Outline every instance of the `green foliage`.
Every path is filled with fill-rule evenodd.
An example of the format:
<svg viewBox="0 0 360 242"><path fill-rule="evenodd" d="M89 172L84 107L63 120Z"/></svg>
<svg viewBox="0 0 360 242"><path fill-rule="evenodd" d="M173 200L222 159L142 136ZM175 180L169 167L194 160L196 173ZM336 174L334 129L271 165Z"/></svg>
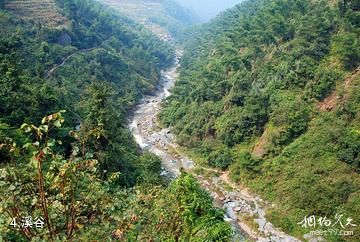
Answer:
<svg viewBox="0 0 360 242"><path fill-rule="evenodd" d="M262 130L263 126L267 119L267 115L263 105L267 102L261 97L254 97L247 102L243 107L239 107L233 108L226 112L216 121L215 126L217 133L217 137L222 140L225 145L231 146L242 142L253 135L260 134Z"/></svg>
<svg viewBox="0 0 360 242"><path fill-rule="evenodd" d="M274 137L273 141L276 145L281 146L287 145L297 138L307 130L308 124L310 120L310 108L307 103L303 100L299 98L296 94L287 92L278 92L271 101L270 100L271 104L270 108L272 109L271 116L271 120L275 127L280 127L280 133L279 137Z"/></svg>
<svg viewBox="0 0 360 242"><path fill-rule="evenodd" d="M112 172L105 180L102 176L99 161L94 159L95 154L86 147L95 140L100 140L103 135L102 128L87 130L70 131L73 141L68 155L57 152L58 146L62 146L63 142L53 136L61 129L65 121L63 117L64 111L45 116L40 125L22 124L21 131L30 138L21 148L14 142L0 143L0 149L8 150L11 162L2 166L0 170L0 211L0 239L22 241L22 240L63 241L71 240L86 241L90 239L103 240L115 239L128 241L149 239L159 241L230 241L232 234L231 226L222 219L224 215L222 211L213 207L213 202L209 194L203 191L193 176L183 173L167 187L165 182L160 175L161 163L160 158L148 153L144 153L136 164L137 173L134 177L139 185L132 189L125 189L117 185L122 174L118 172ZM12 228L10 224L14 218L19 226L22 222L23 217L30 217L34 220L39 217L43 218L44 225L42 229L27 227Z"/></svg>
<svg viewBox="0 0 360 242"><path fill-rule="evenodd" d="M111 197L104 187L104 183L97 177L97 161L93 159L91 153L81 154L79 143L73 144L71 156L67 157L55 152L56 146L63 143L51 137L55 129L61 128L63 122L62 111L45 117L39 126L24 124L20 127L23 132L31 135L29 143L24 144L21 153L29 153L28 159L20 162L13 156L15 163L1 168L1 210L5 212L1 218L1 238L10 238L7 236L15 236L16 240L21 238L43 240L63 240L77 237L84 232L83 228L95 226L99 223L105 221L110 212L108 205ZM34 218L43 217L45 225L43 231L33 230L28 227L11 230L10 221L15 217L20 224L22 218L27 216ZM97 213L96 218L91 215ZM12 150L16 147L14 142Z"/></svg>
<svg viewBox="0 0 360 242"><path fill-rule="evenodd" d="M339 76L337 70L325 69L324 62L335 44L330 41L332 34L340 21L335 10L331 8L323 1L312 3L308 1L284 1L278 0L267 3L260 1L245 2L221 15L198 31L186 46L180 74L180 80L176 85L171 96L167 101L160 117L164 124L172 125L180 140L195 136L201 140L209 136L217 138L230 147L243 142L248 142L253 136L258 136L263 132L264 126L271 116L277 116L273 112L280 112L279 108L271 109L268 100L278 99L276 89L295 91L306 87L306 92L298 94L300 100L302 95L309 98L323 98L331 91ZM309 103L302 103L302 111L296 111L289 119L285 137L280 143L288 143L306 131L308 121ZM206 109L208 102L213 102L212 106L217 108L213 114ZM192 115L192 110L197 110L197 115ZM198 132L208 130L209 125L211 132ZM297 107L295 103L292 109ZM339 55L344 56L344 52Z"/></svg>
<svg viewBox="0 0 360 242"><path fill-rule="evenodd" d="M319 66L315 74L315 76L312 82L310 82L305 91L305 95L311 96L316 98L320 100L322 100L330 94L335 89L337 80L339 80L343 78L342 72L338 70L334 69L330 67L325 67L321 66ZM325 61L323 65L327 65Z"/></svg>
<svg viewBox="0 0 360 242"><path fill-rule="evenodd" d="M128 198L129 205L123 214L128 218L113 234L116 239L126 241L142 241L146 240L161 241L231 241L232 234L232 230L228 223L223 221L223 212L213 207L211 198L205 191L201 189L195 178L188 174L182 173L179 178L174 181L165 189L160 191L158 188L141 188L130 198Z"/></svg>
<svg viewBox="0 0 360 242"><path fill-rule="evenodd" d="M352 69L356 67L360 61L360 50L358 37L356 33L342 33L344 34L339 34L334 37L333 45L333 49L332 50L335 56L339 58L339 59L345 67L346 68L351 70Z"/></svg>
<svg viewBox="0 0 360 242"><path fill-rule="evenodd" d="M157 37L146 30L141 26L136 24L131 20L117 13L112 9L93 0L79 1L57 0L58 4L62 8L69 19L73 21L72 30L75 44L78 48L82 49L99 46L106 40L110 38L116 38L119 42L127 48L117 45L110 46L115 49L122 49L124 55L129 55L137 61L148 61L147 65L155 64L163 67L172 62L172 50L170 46L165 43L160 41ZM137 56L133 54L138 49L143 49L142 56Z"/></svg>
<svg viewBox="0 0 360 242"><path fill-rule="evenodd" d="M254 178L256 176L260 174L261 168L262 160L257 158L252 157L252 155L248 152L241 152L241 153L237 155L236 160L230 167L229 169L231 173L232 178L236 181L239 182L243 182L244 179Z"/></svg>
<svg viewBox="0 0 360 242"><path fill-rule="evenodd" d="M181 61L180 76L159 117L164 124L172 127L180 143L187 146L209 165L223 169L229 168L232 178L248 186L268 199L280 204L277 214L270 216L276 225L301 238L305 232L295 224L306 215L331 216L337 213L343 213L357 219L358 210L350 208L359 197L358 153L359 147L359 72L359 12L355 10L353 1L349 1L339 10L334 1L253 0L244 2L220 15L209 23L193 30L192 37L186 42L184 55ZM356 242L359 236L350 237L326 237L331 241L347 240ZM322 105L335 109L329 115L318 108Z"/></svg>
<svg viewBox="0 0 360 242"><path fill-rule="evenodd" d="M347 214L347 216L356 220L358 216L356 212L350 208L349 198L354 196L358 198L359 183L359 176L355 167L350 166L338 159L339 155L346 155L346 150L341 147L342 145L346 146L346 130L345 121L337 119L334 114L323 114L311 122L311 128L303 135L285 148L281 154L273 158L265 159L261 166L261 175L252 176L250 181L239 166L232 166L231 172L233 177L262 193L266 198L281 204L281 208L276 211L282 214L273 218L274 222L291 233L301 236L308 231L303 231L296 225L296 221L300 221L306 215L312 215L332 217L337 213ZM353 147L349 147L348 151L352 159L356 153L351 153ZM357 241L357 236L346 238L350 241ZM331 241L338 241L338 238L327 238ZM355 227L354 234L358 231ZM285 220L284 217L289 218Z"/></svg>
<svg viewBox="0 0 360 242"><path fill-rule="evenodd" d="M282 228L286 233L290 233L295 229L295 225L293 223L291 218L287 217L283 218L283 215L277 211L271 211L267 216L267 217L274 225Z"/></svg>
<svg viewBox="0 0 360 242"><path fill-rule="evenodd" d="M30 21L25 22L5 12L0 11L0 116L0 187L0 240L13 241L60 241L119 240L136 241L141 240L172 241L177 237L195 241L229 240L232 232L230 227L223 219L223 211L213 208L210 196L203 191L193 178L179 178L193 184L185 188L190 199L184 198L180 204L174 203L175 199L186 195L174 185L167 187L168 183L161 175L161 159L148 153L141 154L125 124L128 113L143 94L153 92L160 78L160 70L170 65L174 56L173 48L139 25L94 0L76 1L58 0L58 7L72 24L66 28L52 29ZM43 229L18 228L14 229L9 225L14 217L21 224L21 217L30 216L34 219L42 216L45 224ZM31 124L43 117L41 125ZM47 114L65 108L66 112ZM20 129L13 128L23 124ZM157 204L166 204L163 208ZM187 207L187 213L182 212Z"/></svg>
<svg viewBox="0 0 360 242"><path fill-rule="evenodd" d="M158 157L150 153L146 153L142 154L139 161L136 165L138 170L140 174L137 175L137 180L138 184L147 184L151 185L156 184L161 184L161 183L163 179L160 175L160 172L162 168L161 165L161 159Z"/></svg>
<svg viewBox="0 0 360 242"><path fill-rule="evenodd" d="M340 138L338 152L338 158L342 161L347 163L353 166L359 173L360 171L360 134L358 130L352 130L348 131Z"/></svg>
<svg viewBox="0 0 360 242"><path fill-rule="evenodd" d="M182 173L180 177L172 183L170 185L167 191L168 193L167 197L158 206L160 215L167 219L171 213L181 217L181 223L174 223L170 220L167 225L166 220L163 228L167 227L172 228L172 237L176 241L230 241L231 239L232 231L229 225L223 221L223 213L213 207L211 197L203 190L199 186L195 178L188 174ZM168 201L167 198L171 198Z"/></svg>
<svg viewBox="0 0 360 242"><path fill-rule="evenodd" d="M227 148L222 148L224 149L219 149L212 151L209 155L208 160L209 160L208 162L210 166L217 167L224 170L233 162L233 159L231 154L231 150Z"/></svg>
<svg viewBox="0 0 360 242"><path fill-rule="evenodd" d="M170 45L161 41L147 30L132 21L95 1L57 1L60 9L72 22L71 27L65 28L53 29L30 22L24 22L9 14L0 15L1 30L0 47L0 110L2 122L14 128L25 122L33 123L43 116L61 109L67 109L65 128L71 131L75 126L86 132L99 132L99 139L83 137L86 142L84 149L91 151L100 162L100 169L104 178L113 172L120 172L118 184L124 186L132 186L136 184L137 169L135 165L139 158L135 144L128 131L124 126L126 115L144 93L153 92L160 78L160 70L172 63L173 49ZM56 135L64 141L64 147L59 148L66 153L70 148L72 139L66 136L66 132L60 131Z"/></svg>

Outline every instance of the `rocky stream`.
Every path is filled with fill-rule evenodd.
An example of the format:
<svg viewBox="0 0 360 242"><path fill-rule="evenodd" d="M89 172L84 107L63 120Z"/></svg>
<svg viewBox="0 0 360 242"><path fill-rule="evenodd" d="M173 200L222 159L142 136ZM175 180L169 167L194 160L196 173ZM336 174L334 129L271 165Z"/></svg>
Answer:
<svg viewBox="0 0 360 242"><path fill-rule="evenodd" d="M184 155L174 151L178 146L175 141L174 136L169 128L160 128L157 122L157 116L163 100L170 95L171 89L174 85L178 76L177 70L179 66L179 61L181 57L181 52L179 51L174 65L170 68L162 72L161 82L154 95L144 97L137 106L133 115L129 121L129 127L136 141L142 149L153 153L162 158L163 174L174 178L179 174L181 169L183 169L194 174L200 184L210 193L214 200L215 205L225 210L225 220L232 224L234 235L233 241L257 241L266 242L270 241L279 242L295 242L301 241L284 233L280 230L276 228L266 219L265 215L266 207L275 206L264 201L259 197L248 192L246 188L241 188L231 182L228 177L227 173L207 168L199 168L210 171L210 175L198 174L194 171L196 166L199 169L193 161Z"/></svg>

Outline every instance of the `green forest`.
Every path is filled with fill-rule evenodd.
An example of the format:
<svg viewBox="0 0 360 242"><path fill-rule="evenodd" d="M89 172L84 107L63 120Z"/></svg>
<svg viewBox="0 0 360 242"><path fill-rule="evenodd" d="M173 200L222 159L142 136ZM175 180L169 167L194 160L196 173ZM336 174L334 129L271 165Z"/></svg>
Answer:
<svg viewBox="0 0 360 242"><path fill-rule="evenodd" d="M266 211L266 219L285 233L301 240L314 228L299 225L304 218L315 216L325 219L322 223L342 215L346 229L354 231L354 235L327 234L320 236L327 241L360 242L360 1L353 0L247 0L223 12L209 22L198 26L196 16L175 1L53 0L0 0L0 241L225 241L234 241L234 227L224 219L227 210L218 208L214 194L206 191L201 171L228 175L230 183L260 196L271 205ZM176 83L168 97L163 101L157 122L159 126L169 128L166 135L174 133L178 150L167 148L167 152L179 152L195 161L196 169L181 172L175 180L165 176L161 158L139 147L128 127L129 118L144 96L157 94L163 80L163 71L175 66L178 50L183 50ZM25 217L42 224L41 228L25 226ZM173 37L173 41L161 41L163 31ZM151 28L155 25L161 29L160 33Z"/></svg>
<svg viewBox="0 0 360 242"><path fill-rule="evenodd" d="M153 93L160 79L160 70L171 65L174 57L174 48L168 43L163 42L143 26L94 0L65 0L49 1L54 5L33 0L29 2L19 1L1 1L0 20L0 198L0 241L15 241L190 241L195 237L202 241L229 241L232 233L230 226L223 221L223 212L213 207L211 197L202 189L191 175L183 173L178 179L171 181L161 176L161 160L148 152L140 152L126 125L128 114L143 95ZM41 229L20 226L24 217L42 218L45 226Z"/></svg>
<svg viewBox="0 0 360 242"><path fill-rule="evenodd" d="M358 1L262 0L245 1L192 32L193 37L185 43L185 52L181 62L179 79L171 95L164 104L160 116L161 123L172 128L177 136L177 140L198 163L230 172L231 180L247 187L278 205L266 215L274 225L282 228L285 232L300 238L308 231L296 224L306 216L316 215L329 218L341 214L356 221L360 221L360 88L359 66L360 60L360 14ZM360 231L355 227L355 235L350 237L331 236L325 237L330 241L359 241Z"/></svg>

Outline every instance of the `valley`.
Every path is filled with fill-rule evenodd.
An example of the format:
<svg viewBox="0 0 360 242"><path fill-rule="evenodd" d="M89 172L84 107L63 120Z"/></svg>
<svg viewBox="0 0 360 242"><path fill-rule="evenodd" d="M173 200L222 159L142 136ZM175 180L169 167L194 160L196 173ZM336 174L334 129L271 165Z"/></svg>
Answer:
<svg viewBox="0 0 360 242"><path fill-rule="evenodd" d="M270 241L285 242L297 242L301 240L287 235L274 227L265 217L264 202L259 196L255 196L249 193L246 188L239 189L237 186L229 181L227 174L215 169L210 169L197 165L190 159L183 154L176 151L178 146L175 142L174 136L169 128L161 128L158 124L158 115L162 101L171 94L171 90L175 84L178 77L179 60L182 56L179 50L173 67L162 72L162 80L155 95L149 96L145 96L135 110L134 115L129 122L129 127L137 142L142 149L153 153L161 158L164 170L162 174L170 177L175 178L180 174L181 170L188 172L194 175L203 188L209 192L214 200L215 205L218 206L226 211L225 220L232 224L235 234L232 241L246 241L245 238L262 242ZM249 227L248 223L258 225L255 227ZM210 175L205 175L206 171L210 171ZM247 222L243 221L247 217ZM203 170L203 172L198 171Z"/></svg>
<svg viewBox="0 0 360 242"><path fill-rule="evenodd" d="M172 0L0 0L0 241L197 241L321 242L357 242L360 238L360 14L359 0L234 0L213 2Z"/></svg>

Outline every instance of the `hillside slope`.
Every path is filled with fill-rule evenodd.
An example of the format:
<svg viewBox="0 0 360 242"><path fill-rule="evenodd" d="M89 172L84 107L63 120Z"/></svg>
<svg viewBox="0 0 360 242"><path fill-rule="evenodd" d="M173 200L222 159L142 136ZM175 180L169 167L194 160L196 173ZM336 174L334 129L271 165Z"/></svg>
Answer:
<svg viewBox="0 0 360 242"><path fill-rule="evenodd" d="M156 241L189 241L196 237L206 240L231 241L231 227L223 219L223 211L212 207L212 198L203 191L192 176L184 174L171 183L161 175L161 162L159 158L145 152L141 154L126 125L128 114L142 96L153 92L161 77L161 70L171 65L174 58L174 51L170 44L163 42L143 26L112 9L94 0L0 1L0 202L0 241ZM65 20L65 25L54 18Z"/></svg>
<svg viewBox="0 0 360 242"><path fill-rule="evenodd" d="M232 179L259 193L268 200L277 204L268 215L271 221L289 233L301 238L312 229L298 224L307 216L326 217L335 220L336 214L343 214L343 219L350 218L358 225L360 220L360 178L359 174L360 124L359 76L356 70L360 63L360 14L357 10L355 1L321 1L256 0L245 2L224 13L209 23L194 31L194 36L187 44L180 68L180 78L163 108L160 119L163 124L172 127L180 144L188 148L191 154L204 164L230 171ZM348 225L347 229L355 231L353 236L328 235L324 237L331 241L359 241L359 229ZM329 95L340 96L330 111L316 108ZM316 225L318 230L327 228Z"/></svg>

